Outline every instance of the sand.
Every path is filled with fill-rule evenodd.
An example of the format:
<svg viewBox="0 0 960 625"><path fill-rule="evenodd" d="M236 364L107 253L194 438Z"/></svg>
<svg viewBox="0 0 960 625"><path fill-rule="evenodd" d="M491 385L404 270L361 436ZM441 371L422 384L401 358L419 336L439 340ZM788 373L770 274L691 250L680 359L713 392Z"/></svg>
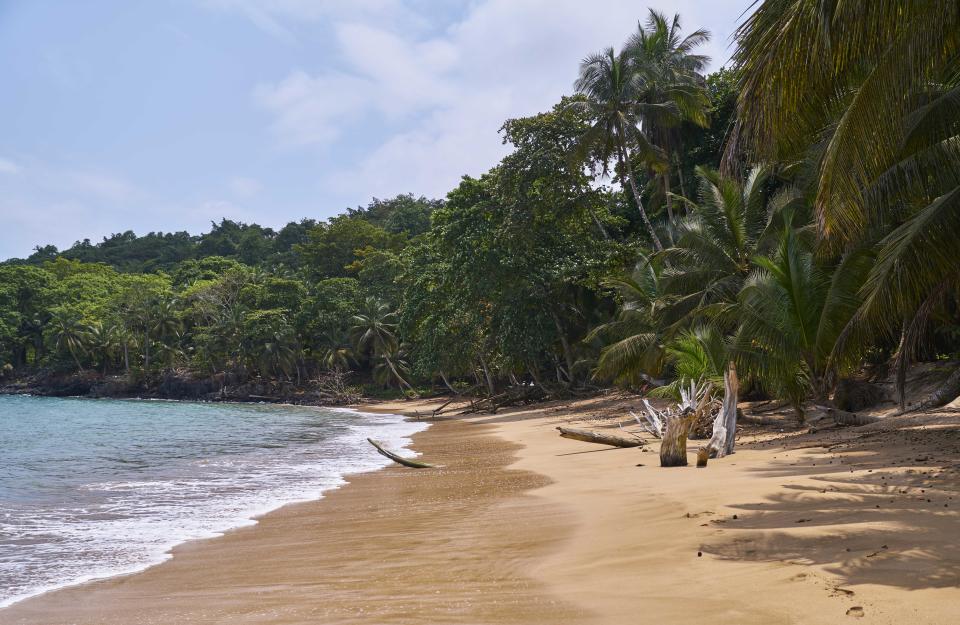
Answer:
<svg viewBox="0 0 960 625"><path fill-rule="evenodd" d="M559 438L554 425L574 421L609 428L627 412L631 398L615 396L438 422L414 438L414 447L442 470L413 470L397 466L349 478L349 484L317 502L288 506L263 517L257 525L178 547L169 561L143 572L52 592L0 611L1 624L369 623L374 624L619 623L764 625L838 623L952 624L960 621L960 417L956 411L893 419L860 428L797 428L787 419L775 426L745 426L736 454L701 468L660 469L655 442L641 449L611 449ZM437 404L407 402L375 406L384 411L427 412Z"/></svg>

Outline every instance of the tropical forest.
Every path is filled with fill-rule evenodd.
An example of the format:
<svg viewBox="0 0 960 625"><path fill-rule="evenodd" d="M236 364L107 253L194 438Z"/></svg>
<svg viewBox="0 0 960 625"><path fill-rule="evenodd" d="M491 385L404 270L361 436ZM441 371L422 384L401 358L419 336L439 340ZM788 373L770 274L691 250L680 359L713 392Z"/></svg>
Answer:
<svg viewBox="0 0 960 625"><path fill-rule="evenodd" d="M373 200L324 221L308 217L276 229L223 217L204 233L122 231L97 242L84 239L63 250L39 241L33 254L0 264L0 387L43 394L350 403L361 397L464 396L493 405L589 395L611 388L676 400L691 381L722 383L728 363L735 363L743 396L784 402L801 423L810 404L826 403L850 380L893 380L900 410L945 405L960 394L960 5L952 2L807 2L763 0L738 28L729 65L710 74L702 48L712 34L675 16L650 10L623 41L603 42L570 71L570 92L547 111L503 121L500 133L506 156L482 176L466 176L441 199L411 193ZM909 372L922 362L943 372L926 399L908 404L903 388Z"/></svg>

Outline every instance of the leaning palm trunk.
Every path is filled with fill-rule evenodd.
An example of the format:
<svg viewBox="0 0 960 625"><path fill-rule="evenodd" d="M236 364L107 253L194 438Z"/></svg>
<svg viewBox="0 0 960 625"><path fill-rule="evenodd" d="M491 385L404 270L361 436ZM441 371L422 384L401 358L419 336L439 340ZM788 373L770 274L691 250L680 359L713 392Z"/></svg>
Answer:
<svg viewBox="0 0 960 625"><path fill-rule="evenodd" d="M939 386L929 398L920 404L919 409L923 410L942 407L960 396L960 367L959 365L944 382L941 386Z"/></svg>
<svg viewBox="0 0 960 625"><path fill-rule="evenodd" d="M412 386L401 376L391 359L387 355L383 355L388 366L402 388L405 387L412 393L416 396L416 393Z"/></svg>
<svg viewBox="0 0 960 625"><path fill-rule="evenodd" d="M453 387L442 369L441 371L440 369L439 374L445 386L455 395L460 395L460 393Z"/></svg>
<svg viewBox="0 0 960 625"><path fill-rule="evenodd" d="M668 226L667 231L671 246L675 245L673 230L675 222L674 220L673 203L671 195L670 174L668 169L665 169L662 175L663 180L665 201L668 215Z"/></svg>
<svg viewBox="0 0 960 625"><path fill-rule="evenodd" d="M624 177L626 178L630 187L643 221L649 232L657 251L661 251L664 249L648 216L645 209L630 166L629 165L630 161L626 146L621 146L619 153L619 158Z"/></svg>

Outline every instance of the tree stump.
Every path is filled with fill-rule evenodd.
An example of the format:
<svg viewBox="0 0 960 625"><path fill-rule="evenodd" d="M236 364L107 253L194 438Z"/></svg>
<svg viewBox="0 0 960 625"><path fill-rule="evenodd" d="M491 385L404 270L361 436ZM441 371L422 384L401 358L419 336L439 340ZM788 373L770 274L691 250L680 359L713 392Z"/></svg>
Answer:
<svg viewBox="0 0 960 625"><path fill-rule="evenodd" d="M667 417L664 428L660 451L660 457L661 467L688 466L686 443L693 410L688 407L681 414Z"/></svg>

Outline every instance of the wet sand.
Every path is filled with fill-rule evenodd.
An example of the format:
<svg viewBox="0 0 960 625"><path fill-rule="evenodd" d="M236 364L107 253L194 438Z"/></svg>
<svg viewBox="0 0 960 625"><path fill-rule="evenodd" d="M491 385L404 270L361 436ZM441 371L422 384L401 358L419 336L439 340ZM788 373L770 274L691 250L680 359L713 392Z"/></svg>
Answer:
<svg viewBox="0 0 960 625"><path fill-rule="evenodd" d="M629 399L600 399L445 421L414 437L414 447L442 470L412 470L397 466L351 478L349 484L317 502L289 506L263 517L258 525L176 548L173 558L144 572L57 591L0 610L0 624L233 624L344 623L397 624L598 623L831 624L846 622L944 625L957 622L960 611L960 416L954 412L880 427L822 430L746 427L736 454L701 468L659 469L656 449L611 449L559 438L553 426L578 419L606 428L629 407ZM385 411L427 412L434 404L377 405Z"/></svg>

